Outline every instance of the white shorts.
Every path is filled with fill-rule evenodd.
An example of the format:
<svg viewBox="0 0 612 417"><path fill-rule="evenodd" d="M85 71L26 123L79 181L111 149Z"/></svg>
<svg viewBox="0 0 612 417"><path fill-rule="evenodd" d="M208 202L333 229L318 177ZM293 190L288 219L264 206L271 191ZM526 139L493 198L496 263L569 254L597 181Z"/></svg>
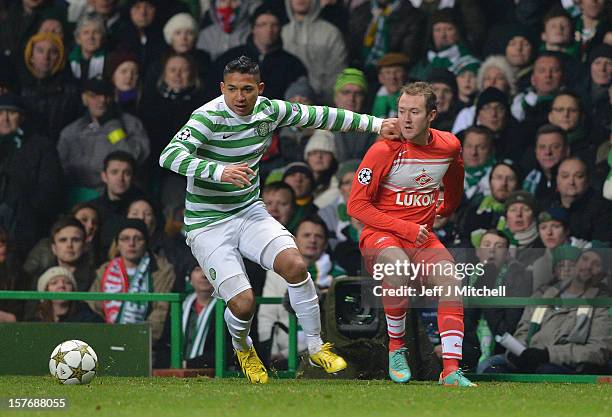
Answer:
<svg viewBox="0 0 612 417"><path fill-rule="evenodd" d="M227 301L251 286L248 280L242 258L244 257L260 265L266 270L273 269L273 259L278 253L274 254L271 261L264 262L262 255L267 246L275 239L282 236L287 236L292 239L285 239L291 247L296 247L291 233L268 213L262 201L252 205L244 211L224 222L188 232L186 242L215 290L213 295Z"/></svg>

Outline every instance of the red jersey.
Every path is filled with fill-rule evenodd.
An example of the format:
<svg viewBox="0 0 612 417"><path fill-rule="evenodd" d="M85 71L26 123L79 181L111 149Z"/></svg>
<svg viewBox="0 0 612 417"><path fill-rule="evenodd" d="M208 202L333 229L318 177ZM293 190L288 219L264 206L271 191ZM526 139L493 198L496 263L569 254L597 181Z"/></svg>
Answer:
<svg viewBox="0 0 612 417"><path fill-rule="evenodd" d="M364 231L385 231L412 242L416 240L420 225L426 225L431 232L436 214L447 217L459 206L463 193L464 170L460 142L452 133L430 129L431 139L427 145L418 145L408 142L385 140L375 143L367 152L353 180L349 201L347 205L349 215L365 224ZM436 209L440 184L444 184L444 202Z"/></svg>

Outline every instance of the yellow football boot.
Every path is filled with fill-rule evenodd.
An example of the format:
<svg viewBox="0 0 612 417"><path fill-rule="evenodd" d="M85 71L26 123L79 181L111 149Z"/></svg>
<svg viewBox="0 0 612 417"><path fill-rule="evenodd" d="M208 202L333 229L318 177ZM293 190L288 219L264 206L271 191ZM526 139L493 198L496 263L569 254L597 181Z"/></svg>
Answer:
<svg viewBox="0 0 612 417"><path fill-rule="evenodd" d="M309 360L311 365L323 368L327 373L332 374L336 373L346 368L347 364L345 360L340 356L336 354L331 350L333 346L331 343L326 343L322 345L322 346L320 351L316 353L309 356Z"/></svg>
<svg viewBox="0 0 612 417"><path fill-rule="evenodd" d="M247 380L252 383L259 383L264 384L268 382L268 375L266 369L257 354L254 347L252 345L248 351L241 351L235 350L239 364Z"/></svg>

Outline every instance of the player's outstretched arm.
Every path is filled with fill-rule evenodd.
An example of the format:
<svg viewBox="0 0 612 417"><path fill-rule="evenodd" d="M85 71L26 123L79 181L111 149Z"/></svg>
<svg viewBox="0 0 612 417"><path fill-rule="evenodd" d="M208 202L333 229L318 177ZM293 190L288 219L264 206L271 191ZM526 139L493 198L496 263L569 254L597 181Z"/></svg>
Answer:
<svg viewBox="0 0 612 417"><path fill-rule="evenodd" d="M272 100L272 105L279 121L279 127L290 126L309 128L314 128L333 131L353 131L366 132L380 134L389 139L395 139L399 137L399 131L396 118L382 119L373 116L356 113L348 110L325 106L313 106L279 100Z"/></svg>

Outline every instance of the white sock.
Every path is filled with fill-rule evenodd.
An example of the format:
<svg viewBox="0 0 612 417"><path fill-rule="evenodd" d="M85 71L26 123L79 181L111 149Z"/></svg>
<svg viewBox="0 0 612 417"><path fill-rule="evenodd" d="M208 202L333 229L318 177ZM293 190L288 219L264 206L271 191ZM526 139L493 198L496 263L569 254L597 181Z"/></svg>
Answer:
<svg viewBox="0 0 612 417"><path fill-rule="evenodd" d="M252 341L249 335L252 320L252 316L248 321L241 320L235 317L229 308L225 309L224 317L230 334L232 338L232 344L235 350L246 351L253 345Z"/></svg>
<svg viewBox="0 0 612 417"><path fill-rule="evenodd" d="M310 354L315 354L320 350L323 343L320 336L321 329L320 312L316 290L313 282L309 273L307 279L297 284L292 284L288 283L288 294L291 305L295 312L301 326L307 338L308 350Z"/></svg>

